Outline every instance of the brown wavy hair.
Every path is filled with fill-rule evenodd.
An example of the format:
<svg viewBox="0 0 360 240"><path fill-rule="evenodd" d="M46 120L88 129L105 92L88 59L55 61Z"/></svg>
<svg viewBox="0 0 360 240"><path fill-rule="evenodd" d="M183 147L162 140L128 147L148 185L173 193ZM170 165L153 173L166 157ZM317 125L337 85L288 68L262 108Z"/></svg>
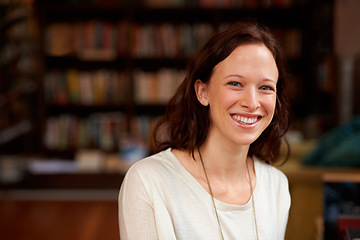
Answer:
<svg viewBox="0 0 360 240"><path fill-rule="evenodd" d="M178 149L187 150L194 156L194 151L202 145L206 139L210 125L209 108L199 103L196 96L194 85L198 78L205 83L209 81L215 66L229 56L234 49L241 45L250 44L261 44L266 46L271 52L276 62L279 73L277 85L277 94L275 112L274 116L270 124L259 137L250 146L248 156L256 156L271 164L277 162L279 158L281 144L288 129L290 124L290 116L289 112L290 102L286 87L288 80L288 73L286 65L285 53L274 36L267 27L253 20L234 23L225 30L212 37L200 50L188 65L187 74L184 80L177 90L175 94L168 103L164 117L158 123L155 127L153 136L155 145L158 151L163 150L170 147ZM289 153L289 148L287 142L285 141L288 148L288 157Z"/></svg>

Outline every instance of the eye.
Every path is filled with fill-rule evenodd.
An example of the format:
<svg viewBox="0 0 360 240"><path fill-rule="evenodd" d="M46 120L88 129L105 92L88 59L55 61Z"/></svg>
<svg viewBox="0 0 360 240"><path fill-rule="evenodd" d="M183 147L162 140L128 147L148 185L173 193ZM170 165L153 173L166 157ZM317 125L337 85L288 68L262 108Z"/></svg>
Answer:
<svg viewBox="0 0 360 240"><path fill-rule="evenodd" d="M241 83L234 81L232 81L227 84L234 87L240 87L241 85Z"/></svg>
<svg viewBox="0 0 360 240"><path fill-rule="evenodd" d="M262 86L261 85L260 90L269 91L275 91L274 87L265 85L266 86Z"/></svg>

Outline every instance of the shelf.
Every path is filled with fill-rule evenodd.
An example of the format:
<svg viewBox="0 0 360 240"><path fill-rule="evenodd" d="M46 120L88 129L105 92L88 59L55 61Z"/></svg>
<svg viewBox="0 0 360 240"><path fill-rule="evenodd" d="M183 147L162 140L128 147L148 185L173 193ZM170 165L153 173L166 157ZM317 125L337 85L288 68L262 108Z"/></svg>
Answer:
<svg viewBox="0 0 360 240"><path fill-rule="evenodd" d="M309 27L307 21L302 17L311 11L310 5L298 6L287 8L272 7L268 8L260 7L255 9L234 7L235 8L204 8L197 6L169 7L151 7L121 4L112 7L92 5L73 5L45 4L39 8L44 29L43 37L45 45L45 96L47 100L45 117L52 120L45 120L47 128L56 133L62 129L73 129L72 124L80 128L76 131L81 132L80 120L92 124L91 115L98 112L102 114L113 111L121 111L129 123L127 131L131 133L131 126L136 125L148 132L151 120L164 114L166 103L184 77L184 72L190 60L209 37L220 28L230 22L245 18L256 18L268 24L281 37L281 41L285 44L292 59L292 65L298 68L297 73L303 74L305 68L303 63L307 62L302 55L304 32ZM122 72L122 78L130 84L126 91L117 90L113 93L111 79L101 91L108 91L113 97L118 92L130 94L121 102L116 104L104 101L99 104L83 99L83 88L74 85L76 90L71 90L76 79L84 85L80 74L84 71L88 71L88 80L97 78L96 71L102 69L109 69ZM88 52L109 51L113 53L113 58L84 58ZM51 134L44 133L50 140L50 146L56 147L64 145L61 140L52 139ZM93 87L87 88L95 90L99 83L92 83ZM68 36L61 40L56 36ZM64 139L72 139L69 133ZM98 92L92 92L93 97ZM60 53L65 55L56 56Z"/></svg>
<svg viewBox="0 0 360 240"><path fill-rule="evenodd" d="M51 56L49 55L45 57L45 63L47 68L52 69L66 69L75 67L84 70L88 70L99 69L103 68L120 70L125 69L130 57L123 56L125 57L117 57L114 59L104 59L100 60L92 59L82 59L78 57L74 56Z"/></svg>
<svg viewBox="0 0 360 240"><path fill-rule="evenodd" d="M38 10L42 18L48 22L64 21L69 22L83 21L85 19L91 19L95 18L100 19L114 21L118 21L118 20L126 17L128 13L128 8L119 6L97 6L89 4L66 4L62 3L58 4L52 4L46 3L38 6ZM66 15L63 13L66 12Z"/></svg>
<svg viewBox="0 0 360 240"><path fill-rule="evenodd" d="M12 188L29 189L104 189L120 189L121 184L124 177L124 173L81 173L75 174L31 174L27 175L23 181L12 187ZM1 187L6 188L6 185Z"/></svg>
<svg viewBox="0 0 360 240"><path fill-rule="evenodd" d="M98 19L112 21L118 21L121 19L129 19L136 22L140 22L153 23L167 21L176 23L210 22L214 22L218 24L229 21L236 21L245 17L249 17L259 19L270 25L289 26L293 26L302 27L307 21L303 16L310 16L311 10L308 4L288 7L264 7L252 8L240 7L222 8L214 7L188 6L178 6L150 7L135 5L118 4L114 6L109 6L86 4L43 4L40 8L45 15L46 20L50 22L63 21L69 22L80 21L87 19ZM62 14L66 11L66 15Z"/></svg>
<svg viewBox="0 0 360 240"><path fill-rule="evenodd" d="M138 115L147 115L156 116L160 116L164 114L166 109L166 106L161 104L140 104L135 107L135 114Z"/></svg>
<svg viewBox="0 0 360 240"><path fill-rule="evenodd" d="M179 83L190 60L211 35L231 22L247 18L255 18L269 26L277 36L288 55L290 71L294 76L293 88L296 95L294 112L303 118L309 104L317 93L316 87L309 93L316 70L316 61L313 38L314 4L309 1L296 1L286 7L273 3L266 7L263 1L251 1L259 4L255 7L244 2L244 7L201 7L201 3L194 1L191 5L175 6L149 6L147 1L139 1L124 2L110 6L91 4L75 4L49 3L41 0L38 6L40 23L43 28L42 34L44 47L44 73L45 81L45 103L44 124L49 117L64 116L77 122L79 118L85 119L95 113L105 114L109 112L119 111L124 114L127 124L127 133L131 132L131 122L137 118L139 123L147 118L155 118L165 114L166 103L174 92L175 85ZM111 99L115 96L126 96L119 102L110 102L104 101L99 104L83 99L79 100L79 96L83 96L82 87L75 86L77 90L73 91L71 86L74 79L79 79L84 70L88 75L86 79L95 79L97 70L114 71L119 72L126 83L115 91L110 80L100 92L107 92ZM102 57L83 57L91 53L102 52ZM59 40L57 36L69 36ZM97 83L88 89L96 89ZM129 84L123 92L118 89L125 89L125 84ZM106 53L111 53L109 58L106 58ZM63 82L59 85L54 82ZM143 128L148 128L148 123Z"/></svg>
<svg viewBox="0 0 360 240"><path fill-rule="evenodd" d="M50 69L66 69L75 67L82 70L89 70L105 68L108 69L125 70L127 66L131 65L133 67L139 67L139 68L155 70L161 68L167 68L184 69L187 64L189 59L186 57L172 57L174 58L153 57L119 56L112 60L104 60L84 59L74 56L52 56L48 55L50 56L46 56L46 67Z"/></svg>
<svg viewBox="0 0 360 240"><path fill-rule="evenodd" d="M185 69L188 63L189 59L185 57L164 58L157 57L151 58L139 58L135 57L132 61L132 65L136 68L140 68L146 70L150 70L155 71L161 68L184 69Z"/></svg>
<svg viewBox="0 0 360 240"><path fill-rule="evenodd" d="M116 105L111 104L97 105L77 105L73 104L65 105L60 105L50 104L46 106L46 110L47 114L52 115L56 115L59 113L65 112L71 114L81 115L85 116L95 112L97 113L112 112L125 112L128 110L129 106L128 104Z"/></svg>

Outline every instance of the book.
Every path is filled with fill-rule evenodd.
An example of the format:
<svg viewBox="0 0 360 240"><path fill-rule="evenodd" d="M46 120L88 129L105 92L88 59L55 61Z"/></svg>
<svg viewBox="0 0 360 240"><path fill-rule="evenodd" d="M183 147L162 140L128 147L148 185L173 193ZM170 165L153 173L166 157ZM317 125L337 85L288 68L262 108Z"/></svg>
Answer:
<svg viewBox="0 0 360 240"><path fill-rule="evenodd" d="M115 70L105 69L86 71L82 71L75 69L68 69L64 70L55 70L47 72L45 76L44 86L46 90L45 94L46 102L49 104L62 105L82 105L86 106L93 105L123 104L127 102L130 96L130 86L129 79L126 74Z"/></svg>
<svg viewBox="0 0 360 240"><path fill-rule="evenodd" d="M134 57L141 58L168 58L187 57L192 55L208 40L215 30L213 26L207 23L182 24L178 24L163 22L164 23L144 24L134 24L130 33L132 41L131 52Z"/></svg>
<svg viewBox="0 0 360 240"><path fill-rule="evenodd" d="M146 72L138 68L134 73L135 88L134 92L135 102L139 104L166 104L173 95L181 82L185 76L185 71L183 70L171 69L167 68L163 68L155 72Z"/></svg>
<svg viewBox="0 0 360 240"><path fill-rule="evenodd" d="M46 53L50 55L57 56L61 56L70 55L74 53L74 40L73 29L70 23L65 23L59 22L57 23L53 23L48 25L45 31L45 45Z"/></svg>
<svg viewBox="0 0 360 240"><path fill-rule="evenodd" d="M92 77L90 72L88 72L84 71L84 72L79 73L79 79L80 93L79 91L80 99L80 104L85 105L92 105L95 100L94 101L94 96L92 82Z"/></svg>
<svg viewBox="0 0 360 240"><path fill-rule="evenodd" d="M106 151L113 151L118 149L119 147L120 136L127 132L125 121L126 121L125 115L120 112L110 112L106 113L94 113L86 117L81 117L69 114L62 114L58 116L54 116L47 119L44 140L44 144L48 149L61 150L66 150L86 148L97 148Z"/></svg>
<svg viewBox="0 0 360 240"><path fill-rule="evenodd" d="M67 88L67 92L69 100L71 103L75 103L75 104L79 103L80 99L80 95L79 78L79 72L75 69L69 69L64 73L66 74Z"/></svg>

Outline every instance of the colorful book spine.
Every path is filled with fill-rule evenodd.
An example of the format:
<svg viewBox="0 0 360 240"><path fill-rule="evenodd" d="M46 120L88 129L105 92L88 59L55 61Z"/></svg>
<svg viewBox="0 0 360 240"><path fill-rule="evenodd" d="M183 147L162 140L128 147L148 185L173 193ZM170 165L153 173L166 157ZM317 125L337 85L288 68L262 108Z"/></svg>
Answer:
<svg viewBox="0 0 360 240"><path fill-rule="evenodd" d="M48 72L45 77L44 85L46 97L46 101L48 104L61 105L102 105L111 104L115 105L119 104L123 104L129 101L130 93L130 86L129 79L125 73L113 70L103 69L92 71L80 71L76 69L67 69L69 70L60 71L56 70Z"/></svg>
<svg viewBox="0 0 360 240"><path fill-rule="evenodd" d="M177 88L184 78L185 74L184 70L170 69L165 68L155 72L146 72L139 69L134 72L135 93L134 94L136 104L166 104L175 92Z"/></svg>
<svg viewBox="0 0 360 240"><path fill-rule="evenodd" d="M139 58L167 58L188 57L193 55L214 32L215 30L213 26L207 23L198 23L190 25L188 24L178 24L168 23L151 24L135 24L131 34L133 42L132 47L132 56Z"/></svg>
<svg viewBox="0 0 360 240"><path fill-rule="evenodd" d="M51 117L47 119L46 130L44 137L45 146L49 149L56 150L60 150L84 148L98 148L104 150L118 150L119 137L126 132L125 125L125 117L123 113L117 112L112 112L110 113L95 113L86 118L80 118L76 116L67 114Z"/></svg>
<svg viewBox="0 0 360 240"><path fill-rule="evenodd" d="M55 150L59 151L63 150L82 149L96 148L106 151L119 151L124 140L131 138L132 140L136 140L133 144L137 143L142 146L146 146L150 148L154 147L152 139L152 132L156 123L160 117L158 116L149 116L147 115L133 116L130 122L130 128L126 130L126 118L124 114L120 112L113 112L109 113L95 113L85 118L81 118L74 115L65 114L51 117L47 119L46 130L44 137L44 142L46 147L51 150Z"/></svg>
<svg viewBox="0 0 360 240"><path fill-rule="evenodd" d="M73 24L69 23L53 23L48 25L46 31L46 51L49 56L76 56L83 60L106 60L108 61L113 60L118 56L124 55L127 50L129 42L128 27L128 23L124 21L114 22L91 20Z"/></svg>

